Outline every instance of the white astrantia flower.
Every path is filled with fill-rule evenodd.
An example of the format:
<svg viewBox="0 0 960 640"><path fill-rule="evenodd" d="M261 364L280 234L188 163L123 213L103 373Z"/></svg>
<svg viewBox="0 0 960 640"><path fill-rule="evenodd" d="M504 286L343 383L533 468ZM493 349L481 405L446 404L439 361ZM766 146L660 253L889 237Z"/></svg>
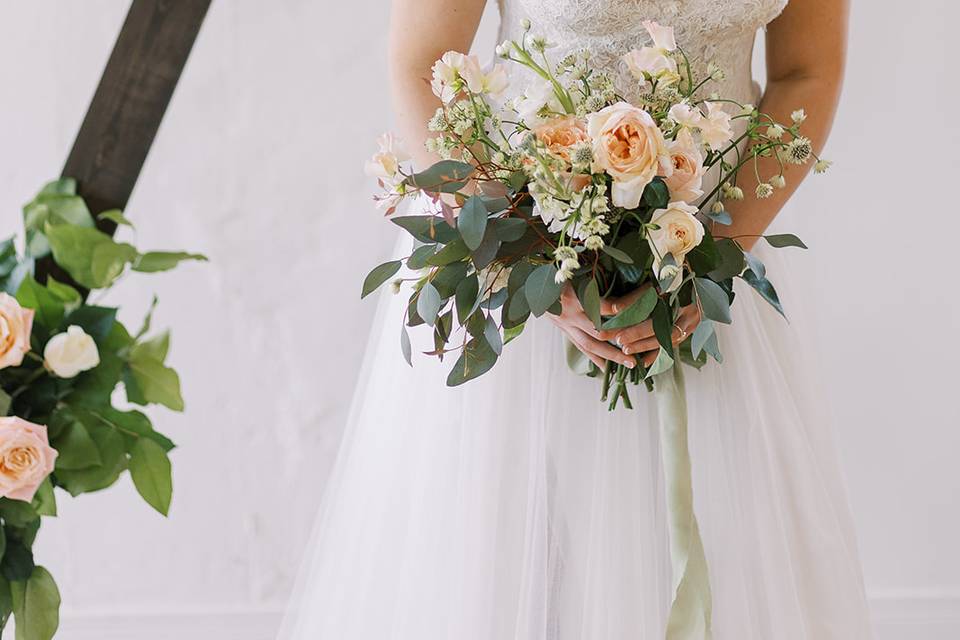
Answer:
<svg viewBox="0 0 960 640"><path fill-rule="evenodd" d="M815 163L814 168L814 172L818 174L822 174L826 172L832 165L832 161L821 159Z"/></svg>
<svg viewBox="0 0 960 640"><path fill-rule="evenodd" d="M768 127L766 133L767 137L774 140L780 140L783 135L785 131L779 124L775 124Z"/></svg>
<svg viewBox="0 0 960 640"><path fill-rule="evenodd" d="M78 325L70 325L66 332L55 335L47 343L44 350L44 365L46 369L61 378L73 378L81 372L95 368L100 362L98 348L93 338Z"/></svg>
<svg viewBox="0 0 960 640"><path fill-rule="evenodd" d="M593 235L588 237L584 242L586 249L596 251L601 249L605 245L603 238L597 235Z"/></svg>
<svg viewBox="0 0 960 640"><path fill-rule="evenodd" d="M555 249L554 256L556 260L561 262L567 259L576 259L577 255L576 250L569 246L560 246Z"/></svg>
<svg viewBox="0 0 960 640"><path fill-rule="evenodd" d="M769 180L770 184L776 188L784 188L786 185L786 181L782 173L774 176Z"/></svg>
<svg viewBox="0 0 960 640"><path fill-rule="evenodd" d="M391 282L391 292L395 295L400 293L403 281L400 279L396 279Z"/></svg>
<svg viewBox="0 0 960 640"><path fill-rule="evenodd" d="M756 197L760 199L764 199L770 197L774 192L774 188L771 184L767 183L759 183L756 188Z"/></svg>
<svg viewBox="0 0 960 640"><path fill-rule="evenodd" d="M556 284L562 284L567 281L571 279L574 275L572 270L566 269L560 267L555 275L554 279Z"/></svg>
<svg viewBox="0 0 960 640"><path fill-rule="evenodd" d="M580 267L579 261L575 258L569 258L562 261L561 268L572 271Z"/></svg>
<svg viewBox="0 0 960 640"><path fill-rule="evenodd" d="M791 113L791 117L792 121L796 124L800 124L806 120L806 114L804 109L799 109Z"/></svg>
<svg viewBox="0 0 960 640"><path fill-rule="evenodd" d="M800 136L795 138L789 143L784 151L786 160L794 164L800 165L805 163L809 160L813 153L812 143L807 137Z"/></svg>
<svg viewBox="0 0 960 640"><path fill-rule="evenodd" d="M725 211L725 208L723 202L719 200L716 200L711 207L711 212L715 214L719 214Z"/></svg>
<svg viewBox="0 0 960 640"><path fill-rule="evenodd" d="M673 291L681 285L682 281L682 268L676 264L666 264L661 266L657 277L660 282L668 282L668 285L664 288L664 293L668 293Z"/></svg>

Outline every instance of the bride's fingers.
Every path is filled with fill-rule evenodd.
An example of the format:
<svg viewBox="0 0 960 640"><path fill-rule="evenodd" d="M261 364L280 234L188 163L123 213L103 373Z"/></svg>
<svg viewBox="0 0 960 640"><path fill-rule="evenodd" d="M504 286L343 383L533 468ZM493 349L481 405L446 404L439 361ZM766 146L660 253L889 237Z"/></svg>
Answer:
<svg viewBox="0 0 960 640"><path fill-rule="evenodd" d="M679 344L685 340L695 331L700 321L700 311L694 304L682 309L677 321L672 328L671 339L674 345ZM652 351L655 355L659 349L660 345L653 331L652 324L649 330L638 334L640 338L624 341L623 348L624 353L631 354L643 353L646 358L646 352ZM629 332L630 328L624 332Z"/></svg>
<svg viewBox="0 0 960 640"><path fill-rule="evenodd" d="M628 357L615 347L606 342L594 338L576 327L571 327L568 334L578 347L585 353L595 355L603 359L620 363L632 369L635 363L633 357Z"/></svg>
<svg viewBox="0 0 960 640"><path fill-rule="evenodd" d="M610 331L601 331L599 337L614 342L622 347L622 346L648 338L654 335L652 320L647 320L631 327Z"/></svg>
<svg viewBox="0 0 960 640"><path fill-rule="evenodd" d="M621 297L611 298L604 298L601 302L601 314L605 316L612 316L618 314L630 305L646 291L650 285L645 285Z"/></svg>

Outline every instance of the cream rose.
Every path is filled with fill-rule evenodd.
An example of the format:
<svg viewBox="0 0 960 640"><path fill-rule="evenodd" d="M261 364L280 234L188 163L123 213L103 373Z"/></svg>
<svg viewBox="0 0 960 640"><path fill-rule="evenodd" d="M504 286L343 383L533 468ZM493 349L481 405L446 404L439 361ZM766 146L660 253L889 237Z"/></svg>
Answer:
<svg viewBox="0 0 960 640"><path fill-rule="evenodd" d="M377 178L385 182L392 182L396 177L399 171L401 162L405 161L410 158L403 150L399 139L391 133L384 133L377 140L379 151L365 164L365 171L369 176Z"/></svg>
<svg viewBox="0 0 960 640"><path fill-rule="evenodd" d="M665 141L662 134L650 114L639 108L624 102L618 102L588 116L588 133L592 141L595 165L593 169L606 171L613 179L611 198L614 205L630 209L638 207L644 189L659 172L669 176L671 169Z"/></svg>
<svg viewBox="0 0 960 640"><path fill-rule="evenodd" d="M44 351L44 363L46 368L58 377L65 378L73 378L81 372L96 367L100 362L98 350L93 338L80 327L72 324L66 332L55 335L48 341Z"/></svg>
<svg viewBox="0 0 960 640"><path fill-rule="evenodd" d="M0 369L21 364L24 356L30 349L30 339L34 310L23 308L15 298L6 293L0 293Z"/></svg>
<svg viewBox="0 0 960 640"><path fill-rule="evenodd" d="M731 126L731 116L723 110L722 105L716 103L706 102L707 115L700 121L699 126L703 140L709 147L715 151L722 149L733 137L734 133Z"/></svg>
<svg viewBox="0 0 960 640"><path fill-rule="evenodd" d="M564 116L547 120L532 129L533 134L548 150L552 154L568 162L571 160L571 151L573 146L581 142L589 141L586 123L581 119L571 116Z"/></svg>
<svg viewBox="0 0 960 640"><path fill-rule="evenodd" d="M32 501L38 487L53 470L58 451L49 446L47 431L46 427L26 421L17 417L0 417L0 497L28 502Z"/></svg>
<svg viewBox="0 0 960 640"><path fill-rule="evenodd" d="M678 265L682 264L686 255L702 241L704 234L704 227L696 217L697 208L680 201L670 203L667 208L655 211L650 222L659 226L659 229L648 231L648 241L654 255L653 269L659 278L661 261L668 254L672 255ZM673 274L673 280L665 291L671 291L677 288L682 281L682 269Z"/></svg>
<svg viewBox="0 0 960 640"><path fill-rule="evenodd" d="M669 190L671 199L691 202L703 195L702 180L705 170L703 163L704 158L688 129L682 129L674 141L668 142L668 149L673 172L665 180Z"/></svg>

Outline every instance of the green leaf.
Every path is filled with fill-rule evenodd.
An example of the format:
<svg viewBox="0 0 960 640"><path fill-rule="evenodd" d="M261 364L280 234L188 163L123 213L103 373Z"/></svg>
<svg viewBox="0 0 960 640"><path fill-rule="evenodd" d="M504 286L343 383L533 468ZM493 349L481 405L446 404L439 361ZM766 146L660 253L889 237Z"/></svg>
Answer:
<svg viewBox="0 0 960 640"><path fill-rule="evenodd" d="M668 350L661 347L656 359L648 371L646 377L647 379L665 372L671 369L674 365L674 361Z"/></svg>
<svg viewBox="0 0 960 640"><path fill-rule="evenodd" d="M391 216L390 221L404 229L419 241L430 244L438 242L442 244L446 244L458 237L457 232L444 221L442 217L426 215L428 216Z"/></svg>
<svg viewBox="0 0 960 640"><path fill-rule="evenodd" d="M720 224L728 226L732 224L733 220L729 212L723 210L717 213L710 210L702 210L703 213L710 219Z"/></svg>
<svg viewBox="0 0 960 640"><path fill-rule="evenodd" d="M23 501L6 498L0 498L0 515L6 525L22 529L29 527L33 523L39 520L39 516L34 509L31 503Z"/></svg>
<svg viewBox="0 0 960 640"><path fill-rule="evenodd" d="M97 215L97 219L110 221L117 225L127 226L133 228L134 226L132 222L124 216L120 209L112 209L103 212Z"/></svg>
<svg viewBox="0 0 960 640"><path fill-rule="evenodd" d="M766 268L762 261L753 254L749 252L744 252L745 261L749 269L759 278L765 278L766 274Z"/></svg>
<svg viewBox="0 0 960 640"><path fill-rule="evenodd" d="M60 282L48 275L46 282L46 288L56 297L62 302L64 307L67 312L71 312L80 306L83 301L81 294L74 287Z"/></svg>
<svg viewBox="0 0 960 640"><path fill-rule="evenodd" d="M7 392L0 388L0 418L8 415L12 402L12 398Z"/></svg>
<svg viewBox="0 0 960 640"><path fill-rule="evenodd" d="M483 336L492 349L498 356L502 354L503 342L501 334L496 322L492 317L488 316L486 320Z"/></svg>
<svg viewBox="0 0 960 640"><path fill-rule="evenodd" d="M469 255L469 250L466 243L463 239L455 239L444 246L433 255L426 259L426 264L434 266L443 266L457 262Z"/></svg>
<svg viewBox="0 0 960 640"><path fill-rule="evenodd" d="M451 387L458 386L487 372L493 367L497 359L497 355L483 336L472 339L468 342L447 378L446 384Z"/></svg>
<svg viewBox="0 0 960 640"><path fill-rule="evenodd" d="M382 264L374 268L365 278L362 288L361 299L365 297L375 290L399 271L402 265L401 260L394 260Z"/></svg>
<svg viewBox="0 0 960 640"><path fill-rule="evenodd" d="M431 282L426 282L420 290L417 300L417 313L429 326L433 327L439 311L443 303L443 301L437 289Z"/></svg>
<svg viewBox="0 0 960 640"><path fill-rule="evenodd" d="M117 309L90 305L86 305L77 309L66 317L63 324L80 326L86 333L92 336L99 345L108 338L114 327Z"/></svg>
<svg viewBox="0 0 960 640"><path fill-rule="evenodd" d="M12 582L23 581L28 579L35 567L33 552L28 544L15 535L7 536L6 548L3 558L0 562L0 573L8 580Z"/></svg>
<svg viewBox="0 0 960 640"><path fill-rule="evenodd" d="M691 338L691 350L694 358L698 358L700 354L703 350L706 343L715 332L715 325L711 320L704 318L698 325Z"/></svg>
<svg viewBox="0 0 960 640"><path fill-rule="evenodd" d="M601 250L619 262L626 264L633 264L633 259L625 252L617 248L608 245L604 245Z"/></svg>
<svg viewBox="0 0 960 640"><path fill-rule="evenodd" d="M81 417L88 432L96 444L102 463L99 465L76 470L70 469L56 468L54 474L57 483L74 496L104 489L115 483L127 465L125 440L121 433L91 418L89 414L77 414Z"/></svg>
<svg viewBox="0 0 960 640"><path fill-rule="evenodd" d="M122 435L131 446L141 438L149 438L158 444L166 451L172 450L175 445L169 438L154 430L148 416L138 411L121 411L108 407L97 407L83 412L84 419L106 427Z"/></svg>
<svg viewBox="0 0 960 640"><path fill-rule="evenodd" d="M670 199L669 190L662 178L656 176L646 187L642 195L642 199L645 205L651 209L661 209L668 206Z"/></svg>
<svg viewBox="0 0 960 640"><path fill-rule="evenodd" d="M590 278L583 284L577 288L577 295L586 315L591 321L595 328L600 328L602 319L601 316L601 299L598 285L595 279Z"/></svg>
<svg viewBox="0 0 960 640"><path fill-rule="evenodd" d="M773 285L768 279L759 277L751 270L748 270L743 273L742 279L748 283L753 288L772 306L783 316L786 317L777 293Z"/></svg>
<svg viewBox="0 0 960 640"><path fill-rule="evenodd" d="M59 453L56 462L57 469L77 470L95 466L100 466L102 462L98 448L83 423L75 417L67 414L65 425L51 444ZM57 414L62 416L64 411Z"/></svg>
<svg viewBox="0 0 960 640"><path fill-rule="evenodd" d="M464 324L466 320L476 309L479 303L479 279L476 273L472 273L461 281L457 286L455 293L455 303L458 319L460 324Z"/></svg>
<svg viewBox="0 0 960 640"><path fill-rule="evenodd" d="M719 265L707 275L714 281L722 281L731 278L740 274L745 267L744 251L732 240L728 238L724 238L716 241L716 246L719 257Z"/></svg>
<svg viewBox="0 0 960 640"><path fill-rule="evenodd" d="M716 243L712 235L709 230L705 230L704 236L700 243L692 250L687 255L687 260L692 270L699 275L705 275L717 268L720 258Z"/></svg>
<svg viewBox="0 0 960 640"><path fill-rule="evenodd" d="M557 270L551 262L539 266L529 275L524 286L524 291L530 311L538 317L544 314L560 297L562 290L562 284L558 284L555 280Z"/></svg>
<svg viewBox="0 0 960 640"><path fill-rule="evenodd" d="M475 250L481 245L487 224L487 211L481 198L477 196L471 196L463 205L457 219L457 229L469 249Z"/></svg>
<svg viewBox="0 0 960 640"><path fill-rule="evenodd" d="M180 262L189 260L200 261L208 261L207 257L201 254L182 252L161 252L155 251L145 253L138 256L133 262L132 268L136 271L141 272L157 272L169 270L177 266Z"/></svg>
<svg viewBox="0 0 960 640"><path fill-rule="evenodd" d="M434 164L426 170L412 175L405 179L403 183L431 192L446 192L451 193L460 190L474 172L474 167L469 164L452 160L444 160Z"/></svg>
<svg viewBox="0 0 960 640"><path fill-rule="evenodd" d="M53 578L45 568L36 566L26 582L11 581L11 590L16 628L16 640L52 640L59 626L59 610L61 599L57 586Z"/></svg>
<svg viewBox="0 0 960 640"><path fill-rule="evenodd" d="M13 603L10 582L0 575L0 634L8 623L13 611ZM0 539L3 538L2 528L0 528Z"/></svg>
<svg viewBox="0 0 960 640"><path fill-rule="evenodd" d="M459 284L466 276L469 266L468 262L456 262L440 268L436 271L431 282L436 288L440 295L444 299L449 298L455 295L456 288Z"/></svg>
<svg viewBox="0 0 960 640"><path fill-rule="evenodd" d="M513 327L505 328L503 334L504 342L505 346L507 344L517 337L522 334L525 325L522 323Z"/></svg>
<svg viewBox="0 0 960 640"><path fill-rule="evenodd" d="M495 235L503 242L514 242L523 237L528 227L528 222L521 218L499 218L492 221L492 225Z"/></svg>
<svg viewBox="0 0 960 640"><path fill-rule="evenodd" d="M436 244L427 244L416 248L408 259L406 264L409 269L414 270L419 270L426 266L428 258L436 252L437 246Z"/></svg>
<svg viewBox="0 0 960 640"><path fill-rule="evenodd" d="M773 247L778 248L791 247L795 247L804 249L808 248L798 237L792 234L776 234L772 235L767 235L763 236L768 243Z"/></svg>
<svg viewBox="0 0 960 640"><path fill-rule="evenodd" d="M406 326L401 323L401 351L408 365L412 366L412 346Z"/></svg>
<svg viewBox="0 0 960 640"><path fill-rule="evenodd" d="M658 296L656 292L652 287L648 287L631 305L616 315L604 322L601 327L604 330L610 330L626 328L638 324L647 320L657 304Z"/></svg>
<svg viewBox="0 0 960 640"><path fill-rule="evenodd" d="M703 278L695 278L694 281L695 290L699 299L704 316L709 319L729 325L732 321L730 313L730 304L728 295L721 287L711 280Z"/></svg>
<svg viewBox="0 0 960 640"><path fill-rule="evenodd" d="M664 299L660 298L652 313L652 324L655 335L661 348L671 353L673 352L672 334L673 330L673 315L668 304Z"/></svg>
<svg viewBox="0 0 960 640"><path fill-rule="evenodd" d="M46 183L39 192L37 196L44 195L76 195L76 179L69 177L62 177Z"/></svg>
<svg viewBox="0 0 960 640"><path fill-rule="evenodd" d="M16 295L17 300L23 307L34 309L36 322L51 331L59 327L64 315L64 303L48 289L39 283L31 276L27 276L21 282Z"/></svg>
<svg viewBox="0 0 960 640"><path fill-rule="evenodd" d="M135 248L128 244L115 242L112 238L96 229L69 225L47 225L46 233L56 262L63 268L80 284L90 289L107 288L122 271L126 264L136 258L137 254Z"/></svg>
<svg viewBox="0 0 960 640"><path fill-rule="evenodd" d="M483 238L479 246L472 253L472 259L474 264L477 269L482 269L490 265L497 256L501 246L501 242L498 236L494 233L486 233Z"/></svg>
<svg viewBox="0 0 960 640"><path fill-rule="evenodd" d="M522 287L508 298L507 307L507 319L512 322L521 322L530 314L530 310L525 291L525 287Z"/></svg>
<svg viewBox="0 0 960 640"><path fill-rule="evenodd" d="M172 479L170 462L164 449L150 439L139 439L135 445L131 453L129 468L135 487L147 503L164 516L168 515L172 494Z"/></svg>
<svg viewBox="0 0 960 640"><path fill-rule="evenodd" d="M149 339L138 343L133 346L130 353L130 358L136 360L147 358L163 363L168 355L170 340L170 335L169 331L165 331Z"/></svg>
<svg viewBox="0 0 960 640"><path fill-rule="evenodd" d="M55 517L57 514L57 508L53 485L48 476L39 486L32 502L32 506L38 514L42 516Z"/></svg>
<svg viewBox="0 0 960 640"><path fill-rule="evenodd" d="M140 391L147 402L161 404L175 411L183 411L184 405L180 390L180 384L179 377L173 369L165 366L159 361L146 355L130 360L129 367Z"/></svg>

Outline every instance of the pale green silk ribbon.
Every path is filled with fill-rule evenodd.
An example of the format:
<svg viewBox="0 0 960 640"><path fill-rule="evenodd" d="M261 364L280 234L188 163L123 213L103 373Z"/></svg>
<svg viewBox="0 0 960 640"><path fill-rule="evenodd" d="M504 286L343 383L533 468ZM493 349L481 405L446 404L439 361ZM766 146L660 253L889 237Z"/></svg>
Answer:
<svg viewBox="0 0 960 640"><path fill-rule="evenodd" d="M671 369L654 377L654 392L658 409L662 460L666 487L666 498L672 571L673 597L666 630L666 640L709 640L711 636L712 598L706 558L694 509L691 462L688 441L688 419L684 380L681 366L678 361Z"/></svg>

